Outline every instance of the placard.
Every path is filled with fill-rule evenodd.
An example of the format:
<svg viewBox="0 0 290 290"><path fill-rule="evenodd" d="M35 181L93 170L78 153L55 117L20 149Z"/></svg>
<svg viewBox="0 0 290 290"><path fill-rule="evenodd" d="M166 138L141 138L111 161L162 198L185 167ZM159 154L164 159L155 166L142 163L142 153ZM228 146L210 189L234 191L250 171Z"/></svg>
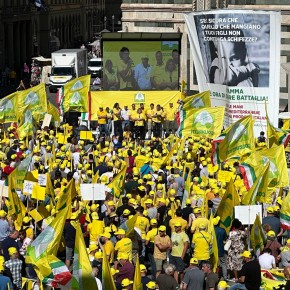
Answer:
<svg viewBox="0 0 290 290"><path fill-rule="evenodd" d="M44 119L41 127L42 129L46 127L49 127L52 117L52 115L47 113L46 113L44 117Z"/></svg>
<svg viewBox="0 0 290 290"><path fill-rule="evenodd" d="M244 225L254 224L255 218L256 220L256 215L259 215L261 220L262 220L262 206L260 205L245 205L243 206L235 206L235 218L239 219L243 225Z"/></svg>
<svg viewBox="0 0 290 290"><path fill-rule="evenodd" d="M65 140L64 134L60 133L58 133L58 143L61 144L65 144L66 143Z"/></svg>
<svg viewBox="0 0 290 290"><path fill-rule="evenodd" d="M50 215L49 212L48 212L43 204L40 204L37 209L31 210L29 213L30 216L37 222L41 221L42 220Z"/></svg>
<svg viewBox="0 0 290 290"><path fill-rule="evenodd" d="M32 198L43 201L45 198L45 194L46 188L44 187L39 186L41 185L35 184L33 187L33 188L31 196Z"/></svg>
<svg viewBox="0 0 290 290"><path fill-rule="evenodd" d="M103 184L94 183L92 184L80 184L80 189L81 195L83 200L105 200L105 196L106 186Z"/></svg>
<svg viewBox="0 0 290 290"><path fill-rule="evenodd" d="M230 180L233 176L233 172L229 171L221 170L218 172L218 181L223 182L229 182Z"/></svg>
<svg viewBox="0 0 290 290"><path fill-rule="evenodd" d="M93 138L92 131L80 131L80 139L83 140L91 140L89 139Z"/></svg>
<svg viewBox="0 0 290 290"><path fill-rule="evenodd" d="M8 197L8 186L7 186L0 184L0 197Z"/></svg>
<svg viewBox="0 0 290 290"><path fill-rule="evenodd" d="M32 194L32 192L33 188L36 183L37 182L27 181L29 180L24 180L23 187L23 194L25 195Z"/></svg>
<svg viewBox="0 0 290 290"><path fill-rule="evenodd" d="M41 186L46 186L47 181L47 177L46 174L38 174L38 184Z"/></svg>

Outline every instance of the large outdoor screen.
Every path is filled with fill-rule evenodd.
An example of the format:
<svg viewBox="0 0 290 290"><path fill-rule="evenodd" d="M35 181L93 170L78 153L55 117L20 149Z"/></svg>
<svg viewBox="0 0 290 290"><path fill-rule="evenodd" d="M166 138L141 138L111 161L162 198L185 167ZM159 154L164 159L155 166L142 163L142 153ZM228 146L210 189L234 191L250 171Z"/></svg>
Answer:
<svg viewBox="0 0 290 290"><path fill-rule="evenodd" d="M126 41L103 41L103 90L122 90L126 91L147 90L179 90L179 41Z"/></svg>

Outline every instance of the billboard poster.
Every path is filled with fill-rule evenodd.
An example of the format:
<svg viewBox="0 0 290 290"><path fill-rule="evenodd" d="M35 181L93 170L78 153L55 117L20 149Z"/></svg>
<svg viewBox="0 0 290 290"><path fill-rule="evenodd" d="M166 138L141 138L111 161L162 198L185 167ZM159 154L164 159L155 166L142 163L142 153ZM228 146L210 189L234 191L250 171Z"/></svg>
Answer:
<svg viewBox="0 0 290 290"><path fill-rule="evenodd" d="M180 49L179 40L162 41L156 40L152 41L146 40L127 41L123 40L117 41L113 41L103 40L103 90L106 91L134 91L138 90L143 91L170 91L179 90L179 51Z"/></svg>
<svg viewBox="0 0 290 290"><path fill-rule="evenodd" d="M273 125L277 127L278 123L280 79L280 12L245 10L217 10L186 14L185 18L199 87L200 91L210 90L212 106L225 106L224 128L251 113L255 121L254 128L256 136L261 131L266 131L266 115L265 104L267 105L269 117Z"/></svg>

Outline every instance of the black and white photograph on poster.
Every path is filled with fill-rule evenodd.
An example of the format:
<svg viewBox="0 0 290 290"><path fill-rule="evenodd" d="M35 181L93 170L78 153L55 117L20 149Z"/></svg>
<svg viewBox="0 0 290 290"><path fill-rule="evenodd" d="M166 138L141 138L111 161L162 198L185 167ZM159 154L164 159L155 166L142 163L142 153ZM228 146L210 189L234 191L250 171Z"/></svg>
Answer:
<svg viewBox="0 0 290 290"><path fill-rule="evenodd" d="M225 14L220 13L218 14L201 14L194 17L201 53L203 59L204 71L208 83L242 87L269 87L270 31L270 14L260 14L258 18L256 14L229 13Z"/></svg>

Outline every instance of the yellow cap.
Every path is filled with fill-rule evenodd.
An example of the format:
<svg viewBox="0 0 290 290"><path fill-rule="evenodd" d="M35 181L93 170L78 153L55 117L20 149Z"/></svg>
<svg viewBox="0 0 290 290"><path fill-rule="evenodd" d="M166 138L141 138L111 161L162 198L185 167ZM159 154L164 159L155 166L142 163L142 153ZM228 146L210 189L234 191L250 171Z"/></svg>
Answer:
<svg viewBox="0 0 290 290"><path fill-rule="evenodd" d="M156 283L153 281L151 281L147 283L146 286L148 289L156 289Z"/></svg>
<svg viewBox="0 0 290 290"><path fill-rule="evenodd" d="M99 207L99 204L94 204L91 206L91 210L94 211Z"/></svg>
<svg viewBox="0 0 290 290"><path fill-rule="evenodd" d="M153 218L153 219L150 220L150 225L156 225L157 224L157 220Z"/></svg>
<svg viewBox="0 0 290 290"><path fill-rule="evenodd" d="M123 215L126 216L130 215L130 210L126 209L123 211Z"/></svg>
<svg viewBox="0 0 290 290"><path fill-rule="evenodd" d="M1 218L6 217L7 213L3 210L0 210L0 216Z"/></svg>
<svg viewBox="0 0 290 290"><path fill-rule="evenodd" d="M94 220L98 220L99 218L99 217L97 212L93 212L91 215L92 219Z"/></svg>
<svg viewBox="0 0 290 290"><path fill-rule="evenodd" d="M146 266L142 264L140 264L140 270L141 272L146 271L147 271Z"/></svg>
<svg viewBox="0 0 290 290"><path fill-rule="evenodd" d="M88 254L89 253L97 249L97 245L95 244L90 244L88 249L87 250Z"/></svg>
<svg viewBox="0 0 290 290"><path fill-rule="evenodd" d="M108 204L108 206L115 206L116 204L115 205L114 201L109 201Z"/></svg>
<svg viewBox="0 0 290 290"><path fill-rule="evenodd" d="M25 224L30 222L31 220L31 218L27 216L26 215L23 219L23 223L25 223Z"/></svg>
<svg viewBox="0 0 290 290"><path fill-rule="evenodd" d="M195 207L193 210L193 213L201 213L201 209L199 207Z"/></svg>
<svg viewBox="0 0 290 290"><path fill-rule="evenodd" d="M191 258L190 260L190 264L198 264L198 259L196 258Z"/></svg>
<svg viewBox="0 0 290 290"><path fill-rule="evenodd" d="M270 230L267 234L267 236L271 237L275 237L276 235L274 231Z"/></svg>
<svg viewBox="0 0 290 290"><path fill-rule="evenodd" d="M134 281L128 280L130 279L127 278L123 279L121 283L122 287L126 287L134 283L132 282Z"/></svg>
<svg viewBox="0 0 290 290"><path fill-rule="evenodd" d="M274 211L273 207L268 207L267 209L267 213L274 213Z"/></svg>
<svg viewBox="0 0 290 290"><path fill-rule="evenodd" d="M153 203L152 199L146 199L144 203L147 204L152 204Z"/></svg>
<svg viewBox="0 0 290 290"><path fill-rule="evenodd" d="M119 253L117 259L118 260L119 260L123 259L128 260L129 258L128 254L124 253Z"/></svg>
<svg viewBox="0 0 290 290"><path fill-rule="evenodd" d="M101 234L101 237L105 237L109 239L111 238L111 234L107 232L105 232Z"/></svg>
<svg viewBox="0 0 290 290"><path fill-rule="evenodd" d="M98 251L96 252L94 257L96 258L94 259L102 259L103 257L103 253L100 251Z"/></svg>
<svg viewBox="0 0 290 290"><path fill-rule="evenodd" d="M221 281L218 283L218 287L223 288L225 288L230 287L227 283L226 281Z"/></svg>
<svg viewBox="0 0 290 290"><path fill-rule="evenodd" d="M191 205L191 201L188 197L186 200L186 205Z"/></svg>
<svg viewBox="0 0 290 290"><path fill-rule="evenodd" d="M117 233L116 231L115 234L116 235L125 235L125 230L123 229L118 229Z"/></svg>
<svg viewBox="0 0 290 290"><path fill-rule="evenodd" d="M251 258L252 256L251 252L247 251L245 251L239 256L247 258Z"/></svg>
<svg viewBox="0 0 290 290"><path fill-rule="evenodd" d="M11 256L19 252L17 250L15 247L10 247L8 250L9 255Z"/></svg>
<svg viewBox="0 0 290 290"><path fill-rule="evenodd" d="M112 268L110 268L110 270L113 277L115 274L119 273L119 270Z"/></svg>
<svg viewBox="0 0 290 290"><path fill-rule="evenodd" d="M162 225L159 227L159 231L166 231L166 226Z"/></svg>
<svg viewBox="0 0 290 290"><path fill-rule="evenodd" d="M175 222L174 226L177 227L181 227L182 226L181 222Z"/></svg>

